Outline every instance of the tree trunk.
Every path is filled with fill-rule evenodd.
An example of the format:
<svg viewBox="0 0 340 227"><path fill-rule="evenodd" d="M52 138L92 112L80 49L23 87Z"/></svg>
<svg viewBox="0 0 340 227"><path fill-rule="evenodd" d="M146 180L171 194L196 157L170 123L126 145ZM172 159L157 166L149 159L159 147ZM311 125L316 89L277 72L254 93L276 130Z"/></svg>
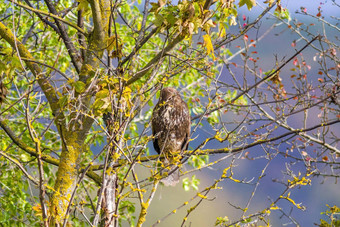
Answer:
<svg viewBox="0 0 340 227"><path fill-rule="evenodd" d="M114 171L110 171L109 173L105 175L105 180L106 184L105 186L102 204L103 217L103 221L100 226L111 227L115 227L117 214L115 213L116 211L116 203L117 175Z"/></svg>
<svg viewBox="0 0 340 227"><path fill-rule="evenodd" d="M51 219L50 225L53 226L62 224L65 218L66 211L69 204L69 200L76 185L78 174L79 162L80 156L83 150L83 146L85 137L81 131L76 131L72 132L66 132L64 137L62 136L63 143L59 166L53 196L51 200L51 207L50 211Z"/></svg>

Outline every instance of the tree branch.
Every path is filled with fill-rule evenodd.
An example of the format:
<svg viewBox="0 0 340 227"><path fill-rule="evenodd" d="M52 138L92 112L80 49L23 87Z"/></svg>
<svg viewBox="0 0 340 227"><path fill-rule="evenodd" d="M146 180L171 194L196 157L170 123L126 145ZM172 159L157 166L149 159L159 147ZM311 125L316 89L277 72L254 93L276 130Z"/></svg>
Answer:
<svg viewBox="0 0 340 227"><path fill-rule="evenodd" d="M86 84L87 88L92 84L87 80L94 76L96 71L100 65L100 61L107 46L107 38L109 22L110 14L110 0L104 0L100 1L96 0L90 0L90 2L93 18L94 27L93 30L89 36L88 43L86 51L86 55L79 76L79 80ZM92 125L93 121L92 117L86 117L83 125L84 126L82 131L86 134ZM87 95L83 97L83 104L88 108L91 104L91 95Z"/></svg>
<svg viewBox="0 0 340 227"><path fill-rule="evenodd" d="M109 0L104 0L100 1L96 0L90 0L91 9L93 17L93 25L94 23L93 29L89 36L86 54L81 70L79 77L79 80L86 84L88 79L92 76L92 72L94 72L98 68L100 63L100 59L103 55L103 53L107 45L107 38L109 22L110 12L110 5Z"/></svg>
<svg viewBox="0 0 340 227"><path fill-rule="evenodd" d="M151 60L149 62L145 67L138 72L131 78L128 80L126 84L127 86L133 83L145 75L149 70L153 68L154 65L158 62L169 52L180 42L186 37L186 35L180 33L163 49ZM206 0L205 5L204 3L203 11L206 10L208 10L211 5L213 1L214 0Z"/></svg>
<svg viewBox="0 0 340 227"><path fill-rule="evenodd" d="M201 150L200 149L199 154L210 154L229 153L233 153L245 150L246 149L262 144L278 140L287 136L295 134L297 135L301 133L313 130L318 128L321 127L329 126L335 124L340 123L340 120L335 120L333 121L319 124L309 128L303 129L298 129L292 130L279 136L267 139L263 139L257 140L257 141L247 145L233 149L226 148L214 149L209 149ZM340 150L335 150L336 153L340 154Z"/></svg>
<svg viewBox="0 0 340 227"><path fill-rule="evenodd" d="M160 27L155 27L145 38L141 40L139 44L135 47L129 55L121 61L120 66L124 65L127 61L131 60L131 59L145 43L156 33L159 28Z"/></svg>
<svg viewBox="0 0 340 227"><path fill-rule="evenodd" d="M43 73L41 69L37 63L29 61L30 60L24 60L26 64L30 70L37 79L38 83L45 95L51 107L53 114L58 117L57 118L58 120L62 119L63 115L60 112L60 107L58 102L58 98L56 94L56 92L54 88L47 79L43 75ZM8 42L12 47L12 48L17 50L18 52L19 58L22 57L26 59L30 59L34 60L33 56L30 53L20 41L16 39L12 32L5 25L0 22L0 36Z"/></svg>
<svg viewBox="0 0 340 227"><path fill-rule="evenodd" d="M15 4L23 8L31 11L37 14L40 14L48 16L54 18L54 19L62 22L74 28L83 34L86 35L86 32L82 29L76 25L58 16L51 13L50 13L27 6L18 2L16 2L13 0L8 0ZM54 27L48 23L53 29L57 31L55 28L57 27ZM44 19L43 22L45 21Z"/></svg>
<svg viewBox="0 0 340 227"><path fill-rule="evenodd" d="M80 50L82 59L84 62L86 55L86 50L85 52L86 46L85 37L82 33L78 33L78 41L80 45ZM77 21L77 23L79 27L83 29L84 27L84 21L83 14L83 10L79 10L77 16L78 23Z"/></svg>
<svg viewBox="0 0 340 227"><path fill-rule="evenodd" d="M268 7L257 17L255 21L254 21L250 24L248 24L238 35L231 37L233 38L227 39L227 37L223 40L214 45L214 49L217 49L224 45L233 41L237 39L243 35L247 32L259 22L265 14L266 14L276 5L277 1L275 1L272 5Z"/></svg>
<svg viewBox="0 0 340 227"><path fill-rule="evenodd" d="M185 35L180 34L178 35L177 35L175 39L171 42L162 50L151 60L149 62L143 69L138 72L131 78L127 81L127 86L133 83L145 75L149 70L153 68L154 65L158 62L180 42L185 38Z"/></svg>
<svg viewBox="0 0 340 227"><path fill-rule="evenodd" d="M94 23L93 30L93 36L99 41L104 41L106 36L105 28L103 25L104 19L106 18L102 18L102 13L100 5L98 0L92 0L88 2L90 2L93 18L93 25Z"/></svg>
<svg viewBox="0 0 340 227"><path fill-rule="evenodd" d="M4 156L7 159L15 164L24 174L34 185L39 186L39 184L37 180L28 173L24 167L18 160L13 158L9 156L5 153L2 151L0 151L0 155Z"/></svg>
<svg viewBox="0 0 340 227"><path fill-rule="evenodd" d="M58 27L54 24L46 19L40 14L42 13L40 13L35 10L36 11L33 11L40 19L42 21L49 26L59 34L60 34ZM22 5L22 6L20 5L22 4L18 3L15 2L15 4L24 8L28 10L32 11L31 9L27 9L26 6ZM30 2L28 1L30 0L25 0L26 4L33 9L34 9Z"/></svg>
<svg viewBox="0 0 340 227"><path fill-rule="evenodd" d="M69 55L74 66L78 74L80 73L81 65L81 59L79 53L74 46L72 41L68 35L65 26L60 20L56 19L55 18L55 22L60 32L60 34L68 51ZM53 4L50 0L45 0L47 6L52 14L57 15L58 15L58 13L55 8Z"/></svg>
<svg viewBox="0 0 340 227"><path fill-rule="evenodd" d="M0 126L15 144L20 148L26 152L33 156L38 157L38 155L35 149L31 147L30 147L17 137L11 129L9 128L7 123L0 117ZM59 166L59 160L50 156L45 154L41 154L41 159L49 163L57 166L58 164Z"/></svg>
<svg viewBox="0 0 340 227"><path fill-rule="evenodd" d="M321 36L320 35L316 36L303 47L299 50L292 56L280 66L275 70L254 84L243 91L234 98L229 102L225 104L215 108L203 114L206 115L208 115L212 113L229 105L234 102L242 96L247 93L254 88L255 88L261 84L265 81L269 80L273 77L288 63L292 60L306 48L312 43L316 40L321 38ZM197 115L190 120L195 120L201 118L203 115L201 114L199 115Z"/></svg>
<svg viewBox="0 0 340 227"><path fill-rule="evenodd" d="M298 134L305 138L325 147L331 151L335 152L340 154L340 151L335 147L329 144L324 141L302 132ZM266 111L260 106L258 106L259 110L269 119L273 122L286 129L292 131L296 130L295 129L291 127L286 123L283 122L280 118L276 118L276 119L273 117ZM285 117L295 114L302 111L305 111L311 107L305 107L307 108L303 108L296 111L294 111L287 115L285 115ZM322 99L318 102L313 104L315 106L320 103L324 102L328 99L330 99L330 97L325 97L327 98ZM247 97L254 103L255 103L252 97L249 97L251 96L247 94Z"/></svg>
<svg viewBox="0 0 340 227"><path fill-rule="evenodd" d="M316 129L322 127L329 126L335 124L340 123L340 120L336 120L326 123L322 123L309 128L303 129L291 129L291 131L283 134L279 136L267 139L265 139L259 140L244 146L235 148L233 149L227 148L213 149L209 149L194 151L195 156L196 155L208 155L213 154L230 153L234 153L238 152L243 151L249 148L266 143L278 140L287 136L294 135L292 134L300 135L301 132L302 133ZM156 160L158 159L162 160L164 157L157 155L148 155L150 156L146 156L138 158L138 162L148 162L152 160ZM115 168L126 165L129 161L125 159L120 159L118 162L112 165L112 168ZM105 167L102 165L95 165L90 168L91 171L101 170ZM325 146L336 153L340 154L339 150L333 147L331 147ZM187 151L182 155L185 156L190 156L194 153L192 152ZM320 144L323 145L325 144Z"/></svg>
<svg viewBox="0 0 340 227"><path fill-rule="evenodd" d="M0 116L0 126L5 132L13 142L15 144L20 148L29 154L35 157L38 157L38 154L34 148L30 147L26 144L19 138L15 135L13 131L9 128L7 123ZM48 155L42 153L41 155L41 159L46 162L53 165L58 166L59 166L59 160L55 158ZM99 186L101 182L101 178L91 169L86 172L86 174L89 178L93 180L94 180Z"/></svg>

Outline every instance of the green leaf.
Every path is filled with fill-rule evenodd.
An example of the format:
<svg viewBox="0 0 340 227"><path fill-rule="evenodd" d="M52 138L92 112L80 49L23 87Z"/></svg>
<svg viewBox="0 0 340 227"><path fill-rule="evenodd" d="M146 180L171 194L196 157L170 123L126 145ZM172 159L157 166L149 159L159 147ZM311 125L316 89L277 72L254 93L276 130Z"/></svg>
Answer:
<svg viewBox="0 0 340 227"><path fill-rule="evenodd" d="M248 10L251 10L252 8L252 7L256 6L256 1L254 0L240 0L239 4L239 8L240 7L244 5L247 5Z"/></svg>
<svg viewBox="0 0 340 227"><path fill-rule="evenodd" d="M209 156L207 155L192 155L189 159L188 164L192 166L194 168L199 168L203 166L208 163L209 159Z"/></svg>
<svg viewBox="0 0 340 227"><path fill-rule="evenodd" d="M225 50L228 55L231 56L234 54L228 49L227 49Z"/></svg>
<svg viewBox="0 0 340 227"><path fill-rule="evenodd" d="M194 190L198 191L198 186L200 183L200 181L197 177L196 179L196 175L193 175L191 179L191 185Z"/></svg>
<svg viewBox="0 0 340 227"><path fill-rule="evenodd" d="M20 155L20 158L22 162L26 162L30 161L30 156L28 156L28 155L24 153Z"/></svg>
<svg viewBox="0 0 340 227"><path fill-rule="evenodd" d="M62 96L59 100L59 104L62 108L63 107L67 104L68 100L68 96L66 95Z"/></svg>
<svg viewBox="0 0 340 227"><path fill-rule="evenodd" d="M164 17L162 15L158 14L157 13L155 20L153 22L157 27L158 25L158 27L162 25L164 21Z"/></svg>
<svg viewBox="0 0 340 227"><path fill-rule="evenodd" d="M184 178L182 181L182 186L185 191L189 191L190 190L190 186L188 185L190 185L189 178Z"/></svg>
<svg viewBox="0 0 340 227"><path fill-rule="evenodd" d="M243 221L240 222L243 223L249 223L253 220L250 218L246 218L248 219L244 219Z"/></svg>
<svg viewBox="0 0 340 227"><path fill-rule="evenodd" d="M197 177L196 179L196 175L193 175L190 181L188 177L183 179L182 184L182 186L185 191L189 191L191 186L194 190L198 191L196 190L198 190L198 186L200 183L200 181Z"/></svg>
<svg viewBox="0 0 340 227"><path fill-rule="evenodd" d="M76 92L80 93L84 91L85 89L85 83L83 83L83 82L78 80L74 85Z"/></svg>
<svg viewBox="0 0 340 227"><path fill-rule="evenodd" d="M226 215L225 217L217 217L216 219L215 226L223 225L227 225L228 221L229 223L229 219Z"/></svg>
<svg viewBox="0 0 340 227"><path fill-rule="evenodd" d="M172 14L168 14L166 17L166 19L169 25L170 24L172 26L174 26L178 19Z"/></svg>
<svg viewBox="0 0 340 227"><path fill-rule="evenodd" d="M288 23L291 19L290 14L288 10L289 9L284 8L283 9L275 10L274 15L281 19L286 20L288 20Z"/></svg>
<svg viewBox="0 0 340 227"><path fill-rule="evenodd" d="M100 91L96 93L96 99L102 99L110 96L110 94L108 93L110 93L108 89L102 89L104 90L100 90Z"/></svg>

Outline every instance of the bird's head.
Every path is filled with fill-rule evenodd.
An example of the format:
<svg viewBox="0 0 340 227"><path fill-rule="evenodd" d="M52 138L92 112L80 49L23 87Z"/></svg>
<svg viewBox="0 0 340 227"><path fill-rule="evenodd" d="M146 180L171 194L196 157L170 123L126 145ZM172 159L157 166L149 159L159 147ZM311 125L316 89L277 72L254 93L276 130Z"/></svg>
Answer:
<svg viewBox="0 0 340 227"><path fill-rule="evenodd" d="M161 91L160 98L162 101L170 100L169 99L174 96L179 95L178 91L174 88L170 87L165 87L167 88L163 88Z"/></svg>

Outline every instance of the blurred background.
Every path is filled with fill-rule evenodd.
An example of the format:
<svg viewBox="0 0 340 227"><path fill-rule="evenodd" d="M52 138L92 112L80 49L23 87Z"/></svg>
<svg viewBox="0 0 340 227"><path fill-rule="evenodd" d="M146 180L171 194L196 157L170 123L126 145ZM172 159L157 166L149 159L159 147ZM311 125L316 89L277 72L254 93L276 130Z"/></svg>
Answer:
<svg viewBox="0 0 340 227"><path fill-rule="evenodd" d="M236 207L245 207L250 198L256 182L266 164L268 169L257 188L246 215L266 208L272 203L272 199L277 197L286 187L276 181L288 181L283 172L287 170L287 165L296 172L305 171L305 166L301 163L296 164L294 161L281 156L274 159L268 164L267 160L261 159L249 160L265 154L261 146L256 146L236 155L233 170L234 174L233 178L241 180L254 180L249 184L242 184L227 179L219 184L220 189L212 190L208 195L208 199L202 201L202 204L191 213L185 226L214 226L217 217L227 217L231 220L238 220L244 212ZM320 224L320 218L327 219L320 213L327 210L326 204L340 206L340 188L336 178L314 177L311 185L302 186L292 191L291 198L302 206L306 207L305 211L300 210L284 199L277 204L302 226L312 226L316 223ZM275 68L276 59L287 59L291 56L300 48L306 44L299 36L287 29L286 25L278 23L276 27L252 49L257 50L259 59L256 64L265 72ZM321 11L322 17L336 25L335 18L340 16L339 7L334 7L334 3L340 3L339 1L288 1L281 2L289 11L293 23L296 18L300 22L310 26L311 34L327 34L327 38L340 45L336 40L340 35L339 31L328 26L323 26L317 17L313 18L300 13L303 11L315 16ZM175 187L162 187L156 194L149 211L145 226L150 226L177 208L197 194L193 189L187 192L182 189L183 185L179 184ZM230 165L232 158L228 158L218 164L194 173L200 180L199 191L213 184L214 180L219 178L223 170ZM189 208L198 202L197 198L194 202L176 211L176 215L171 215L157 226L180 226ZM319 75L317 74L319 66L314 58L316 52L311 46L302 52L304 58L311 68L307 76L316 82ZM274 210L268 218L271 226L295 226L296 224L283 215L279 210ZM255 40L268 30L273 23L273 18L266 15L260 24L259 30L253 29L248 32L249 39ZM263 10L261 3L250 12L244 7L239 19L240 24L253 21ZM292 61L280 71L280 76L287 91L291 85L290 81ZM191 148L196 148L203 140L211 136L206 131L198 129L192 137L198 138L189 144ZM317 116L320 112L319 108L314 108L309 112L308 123L311 126L318 122ZM289 124L297 128L302 127L302 115L297 114L294 118L290 118ZM237 46L243 44L242 37L227 47L233 54L239 50ZM232 83L228 70L223 70L220 80ZM212 142L205 148L214 148L225 147L227 142L222 143ZM238 117L230 111L222 119L227 121ZM210 163L226 155L210 155ZM231 60L237 64L243 64L242 57L238 56ZM332 129L339 137L340 128L336 125ZM287 131L277 129L275 136ZM288 147L282 146L277 148L284 152ZM312 152L315 147L306 148L307 153ZM151 154L155 154L151 142L150 145ZM292 41L296 41L296 48L292 47ZM243 157L245 152L249 152L248 158ZM191 174L182 177L191 179ZM242 14L247 18L244 22L242 18ZM237 28L231 27L230 33ZM332 145L339 148L336 144Z"/></svg>

